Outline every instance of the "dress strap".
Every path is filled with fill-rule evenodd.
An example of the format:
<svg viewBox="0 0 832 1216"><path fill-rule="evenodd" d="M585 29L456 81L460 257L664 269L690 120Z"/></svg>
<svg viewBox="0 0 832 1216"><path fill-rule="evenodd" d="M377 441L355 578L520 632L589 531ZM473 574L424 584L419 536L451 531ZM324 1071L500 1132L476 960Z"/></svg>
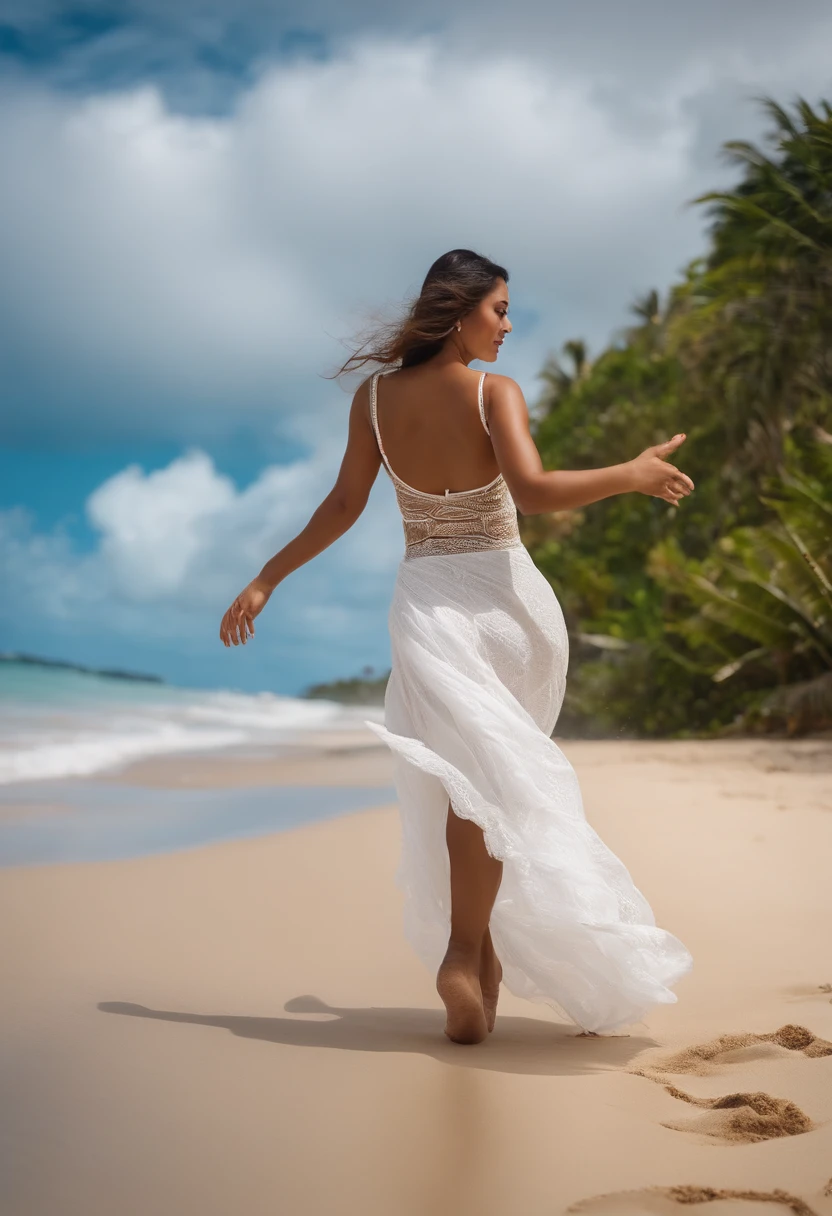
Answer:
<svg viewBox="0 0 832 1216"><path fill-rule="evenodd" d="M395 479L395 475L391 467L384 449L379 428L377 412L377 386L379 375L382 373L377 372L372 376L370 392L370 402L371 422L379 451L385 466L391 478Z"/></svg>
<svg viewBox="0 0 832 1216"><path fill-rule="evenodd" d="M485 377L488 372L482 372L480 378L478 388L478 407L481 420L486 433L490 435L490 430L485 415L483 397L483 386Z"/></svg>

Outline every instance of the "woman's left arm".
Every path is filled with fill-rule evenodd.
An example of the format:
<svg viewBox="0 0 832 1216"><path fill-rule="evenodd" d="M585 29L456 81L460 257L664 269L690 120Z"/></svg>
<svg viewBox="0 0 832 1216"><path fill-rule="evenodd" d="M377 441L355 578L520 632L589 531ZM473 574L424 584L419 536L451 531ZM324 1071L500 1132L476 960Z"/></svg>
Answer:
<svg viewBox="0 0 832 1216"><path fill-rule="evenodd" d="M223 615L219 636L225 646L245 644L248 636L254 636L253 620L264 607L276 586L291 573L314 558L352 527L364 510L382 462L368 416L368 381L355 392L350 412L348 442L334 487L317 508L302 531L269 560Z"/></svg>

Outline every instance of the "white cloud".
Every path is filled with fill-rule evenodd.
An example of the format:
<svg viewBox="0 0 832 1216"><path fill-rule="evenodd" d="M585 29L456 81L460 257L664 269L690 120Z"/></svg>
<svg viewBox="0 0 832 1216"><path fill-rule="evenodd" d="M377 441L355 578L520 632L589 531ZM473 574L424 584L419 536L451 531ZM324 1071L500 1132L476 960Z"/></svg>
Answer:
<svg viewBox="0 0 832 1216"><path fill-rule="evenodd" d="M91 584L87 574L87 559L82 555L76 555L68 537L60 527L46 534L36 531L33 515L22 507L0 511L0 582L8 615L16 614L18 621L64 621L73 617L79 602L85 599Z"/></svg>
<svg viewBox="0 0 832 1216"><path fill-rule="evenodd" d="M194 451L163 469L147 475L137 466L131 466L111 478L94 492L87 502L87 512L91 523L102 533L101 556L108 564L123 594L133 600L154 600L179 590L204 544L213 522L231 509L235 499L234 485L228 478L218 475L211 460L202 452Z"/></svg>
<svg viewBox="0 0 832 1216"><path fill-rule="evenodd" d="M0 201L0 352L5 364L6 426L15 435L48 423L53 435L166 435L184 444L211 442L241 426L275 427L306 440L344 411L344 395L318 375L335 367L344 353L339 343L370 310L416 289L431 259L456 244L476 247L510 266L514 304L544 320L537 328L518 325L500 363L535 395L535 376L549 348L579 334L598 344L625 318L628 301L651 286L665 288L686 259L700 250L703 215L683 205L698 192L728 178L718 160L719 140L761 127L762 114L741 98L768 86L809 92L829 80L824 58L807 32L805 44L788 43L788 55L732 44L683 57L672 75L633 80L604 53L590 72L584 55L546 62L536 47L460 53L457 40L361 38L341 46L334 59L268 65L223 118L171 113L156 85L79 97L62 95L32 83L8 82L0 99L0 149L5 175Z"/></svg>
<svg viewBox="0 0 832 1216"><path fill-rule="evenodd" d="M102 537L97 555L120 598L133 603L182 599L210 602L228 590L230 576L249 580L277 547L299 532L334 481L335 471L321 455L282 466L269 466L246 488L238 491L231 479L218 473L209 455L194 449L162 469L146 475L138 466L131 466L107 480L87 500L87 515ZM351 538L344 542L351 562L357 562L357 573L377 569L381 552L385 561L395 560L393 539L401 532L397 519L377 509L376 498L363 521L361 543L357 548ZM374 531L376 542L363 551L368 531Z"/></svg>
<svg viewBox="0 0 832 1216"><path fill-rule="evenodd" d="M188 442L225 433L242 422L273 419L286 429L308 436L345 403L336 389L315 377L343 354L337 338L350 332L368 309L416 289L430 261L446 248L469 244L509 265L515 302L546 318L538 332L516 328L504 369L528 380L536 373L548 347L577 332L601 341L636 291L665 283L698 247L701 218L680 206L716 176L691 167L697 134L695 103L709 91L708 73L691 68L642 100L641 123L624 125L601 93L605 78L561 66L555 71L518 52L460 56L425 38L407 42L364 39L345 47L337 59L267 67L226 118L189 117L170 113L155 86L70 99L19 83L6 89L0 114L0 149L6 178L0 205L0 255L6 268L0 299L15 392L26 396L28 424L47 414L54 428L95 428L97 436L151 430Z"/></svg>
<svg viewBox="0 0 832 1216"><path fill-rule="evenodd" d="M143 640L201 636L204 643L215 643L222 611L269 557L299 532L334 480L335 470L318 457L284 466L268 466L250 486L239 490L202 451L194 450L151 474L131 465L100 485L87 500L87 514L100 539L92 552L78 553L62 530L38 533L26 511L0 512L0 575L11 602L21 605L30 622L82 623L128 639L140 630ZM281 624L266 644L273 655L295 647L354 645L375 637L372 653L386 652L382 632L395 568L403 546L401 528L386 478L375 487L366 510L356 526L315 562L290 577L274 596Z"/></svg>

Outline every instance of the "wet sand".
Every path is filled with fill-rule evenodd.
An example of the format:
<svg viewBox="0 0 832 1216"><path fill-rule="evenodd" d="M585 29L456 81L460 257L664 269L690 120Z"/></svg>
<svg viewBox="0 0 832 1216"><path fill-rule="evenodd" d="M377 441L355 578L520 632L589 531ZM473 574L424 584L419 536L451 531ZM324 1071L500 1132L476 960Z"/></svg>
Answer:
<svg viewBox="0 0 832 1216"><path fill-rule="evenodd" d="M181 1216L262 1216L484 1216L684 1212L694 1203L711 1216L832 1212L832 955L832 745L829 740L686 743L563 742L581 780L588 818L627 865L663 925L692 949L695 969L677 986L678 1004L660 1007L622 1037L579 1038L549 1010L503 993L494 1035L474 1048L448 1043L433 980L401 939L401 896L394 885L400 829L394 805L261 837L118 861L18 867L0 872L3 1130L0 1146L0 1210L7 1216ZM149 760L124 771L119 780L155 788L249 788L270 783L388 785L388 759L358 742L343 755Z"/></svg>

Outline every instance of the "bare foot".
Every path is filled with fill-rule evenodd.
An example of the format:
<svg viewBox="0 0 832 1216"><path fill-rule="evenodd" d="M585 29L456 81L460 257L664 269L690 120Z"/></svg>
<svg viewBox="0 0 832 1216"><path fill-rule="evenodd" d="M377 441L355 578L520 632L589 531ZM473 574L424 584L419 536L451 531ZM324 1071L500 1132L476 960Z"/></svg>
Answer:
<svg viewBox="0 0 832 1216"><path fill-rule="evenodd" d="M502 977L502 968L493 947L490 931L486 931L481 951L479 976L482 995L483 1006L488 1032L493 1031L495 1024L500 985Z"/></svg>
<svg viewBox="0 0 832 1216"><path fill-rule="evenodd" d="M452 1041L462 1044L473 1044L481 1042L487 1037L488 1031L479 979L469 960L459 958L448 952L437 973L436 988L446 1008L447 1016L445 1033Z"/></svg>

